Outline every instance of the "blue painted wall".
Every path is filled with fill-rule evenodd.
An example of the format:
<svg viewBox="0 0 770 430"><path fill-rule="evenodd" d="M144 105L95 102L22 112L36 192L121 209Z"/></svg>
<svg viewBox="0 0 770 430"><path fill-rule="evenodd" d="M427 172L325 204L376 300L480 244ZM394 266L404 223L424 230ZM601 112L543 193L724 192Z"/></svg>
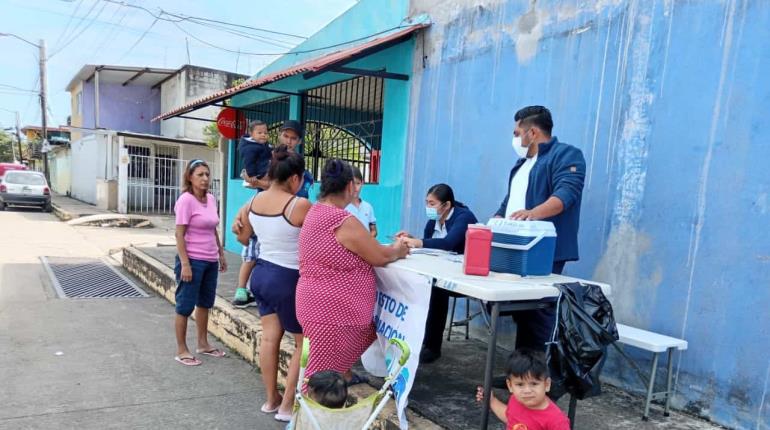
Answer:
<svg viewBox="0 0 770 430"><path fill-rule="evenodd" d="M100 127L113 130L160 135L160 123L149 121L160 113L160 89L141 85L129 85L124 87L119 84L100 83L100 101L99 105L100 111ZM89 82L83 82L82 103L82 128L95 128L95 84L93 80Z"/></svg>
<svg viewBox="0 0 770 430"><path fill-rule="evenodd" d="M516 159L510 144L515 110L528 104L544 104L552 109L557 137L582 149L589 167L582 205L581 261L567 266L566 273L613 284L613 301L620 322L687 339L691 348L674 363L678 384L674 405L734 428L770 429L770 194L766 164L770 161L770 144L762 129L770 109L770 3L744 0L700 2L623 0L596 2L553 0L538 1L532 10L528 1L463 1L412 0L410 14L429 13L435 23L415 47L427 56L426 68L417 65L413 81L403 223L417 233L424 223L423 201L425 190L434 183L447 182L455 188L456 197L469 205L480 219L489 218L505 195L509 170ZM634 375L610 360L606 378L627 387L639 387Z"/></svg>
<svg viewBox="0 0 770 430"><path fill-rule="evenodd" d="M409 113L410 82L385 80L381 172L379 184L364 185L362 197L373 205L378 219L379 238L384 240L387 235L394 234L400 228L404 165ZM315 51L319 48L355 40L401 26L408 13L408 0L389 0L386 5L380 0L362 0L338 18L293 50L301 53L285 55L261 71L257 77L363 42L359 41L352 44ZM384 68L391 72L410 75L412 71L412 54L414 50L414 41L410 40L352 63L349 66L373 70ZM288 78L267 86L267 88L298 92L352 78L352 76L333 73L326 73L307 81L300 75ZM229 225L240 207L252 197L252 192L242 187L241 180L229 180L226 207L227 225ZM274 93L250 91L233 98L233 106L245 106L274 98ZM225 246L229 251L240 252L240 246L232 234L227 232ZM299 119L299 97L291 96L290 119ZM311 200L315 199L319 188L317 183L311 192ZM233 144L229 146L232 160Z"/></svg>

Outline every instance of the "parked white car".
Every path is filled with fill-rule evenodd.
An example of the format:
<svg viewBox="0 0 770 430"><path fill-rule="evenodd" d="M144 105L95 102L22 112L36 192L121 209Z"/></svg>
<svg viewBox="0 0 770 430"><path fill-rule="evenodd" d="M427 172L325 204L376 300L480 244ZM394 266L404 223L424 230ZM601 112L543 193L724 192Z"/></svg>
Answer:
<svg viewBox="0 0 770 430"><path fill-rule="evenodd" d="M44 175L38 172L30 171L19 171L7 171L0 183L0 211L5 210L6 206L36 206L47 212L52 212L50 189Z"/></svg>

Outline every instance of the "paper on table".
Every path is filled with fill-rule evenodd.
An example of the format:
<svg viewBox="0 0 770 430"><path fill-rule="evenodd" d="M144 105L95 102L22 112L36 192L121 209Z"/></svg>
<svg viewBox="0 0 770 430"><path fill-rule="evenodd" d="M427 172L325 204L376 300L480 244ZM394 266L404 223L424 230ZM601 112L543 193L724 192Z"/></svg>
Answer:
<svg viewBox="0 0 770 430"><path fill-rule="evenodd" d="M420 255L420 254L425 255L442 256L457 255L457 253L443 250L439 249L427 248L414 248L409 251L413 254Z"/></svg>

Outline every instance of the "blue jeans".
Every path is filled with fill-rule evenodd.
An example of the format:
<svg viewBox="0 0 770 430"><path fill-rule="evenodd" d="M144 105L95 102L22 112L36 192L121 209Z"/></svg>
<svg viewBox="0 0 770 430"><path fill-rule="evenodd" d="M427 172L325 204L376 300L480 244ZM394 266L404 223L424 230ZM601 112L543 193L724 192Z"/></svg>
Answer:
<svg viewBox="0 0 770 430"><path fill-rule="evenodd" d="M216 295L216 288L218 280L219 263L217 262L190 259L190 264L192 272L192 277L191 281L187 282L181 280L181 262L178 255L175 260L175 266L174 271L176 276L177 288L175 293L176 305L176 313L183 316L190 316L196 306L202 308L209 309L213 306Z"/></svg>

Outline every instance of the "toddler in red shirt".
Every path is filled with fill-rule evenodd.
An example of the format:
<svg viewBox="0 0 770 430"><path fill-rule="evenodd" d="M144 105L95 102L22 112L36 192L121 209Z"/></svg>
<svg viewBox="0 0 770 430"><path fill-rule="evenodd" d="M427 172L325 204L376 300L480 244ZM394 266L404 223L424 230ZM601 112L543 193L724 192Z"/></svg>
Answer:
<svg viewBox="0 0 770 430"><path fill-rule="evenodd" d="M550 389L551 381L543 352L522 349L512 353L507 362L506 369L506 384L511 394L507 406L492 393L490 407L493 413L506 424L506 430L570 430L569 420L561 410L546 395ZM476 398L479 402L483 401L483 388L478 386Z"/></svg>

